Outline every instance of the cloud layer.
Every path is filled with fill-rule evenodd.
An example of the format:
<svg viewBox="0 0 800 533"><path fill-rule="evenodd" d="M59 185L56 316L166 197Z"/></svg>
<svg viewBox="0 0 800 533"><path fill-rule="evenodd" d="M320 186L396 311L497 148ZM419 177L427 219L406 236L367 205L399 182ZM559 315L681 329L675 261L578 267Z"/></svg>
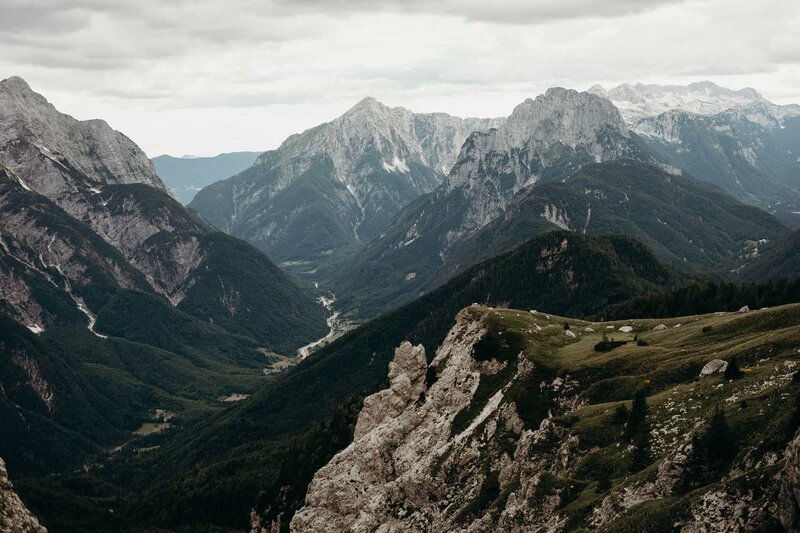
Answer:
<svg viewBox="0 0 800 533"><path fill-rule="evenodd" d="M597 82L610 85L622 82L682 83L707 78L735 89L749 84L777 102L800 101L800 44L795 29L800 26L800 11L790 2L771 0L758 2L731 0L564 0L560 2L521 0L489 2L482 0L204 0L119 2L110 0L0 0L0 78L19 74L63 110L81 118L104 117L154 155L164 152L205 154L238 149L272 148L289 134L336 116L365 95L421 111L441 110L462 115L505 115L521 100L554 85L585 88Z"/></svg>

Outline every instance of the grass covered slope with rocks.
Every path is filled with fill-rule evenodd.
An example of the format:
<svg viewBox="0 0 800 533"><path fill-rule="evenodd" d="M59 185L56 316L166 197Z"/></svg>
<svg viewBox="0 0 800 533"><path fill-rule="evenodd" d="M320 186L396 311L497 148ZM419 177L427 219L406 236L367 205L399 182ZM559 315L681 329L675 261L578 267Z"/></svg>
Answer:
<svg viewBox="0 0 800 533"><path fill-rule="evenodd" d="M354 442L318 471L309 487L305 505L292 520L291 531L367 531L380 525L399 531L674 531L791 530L798 525L797 502L800 461L798 359L800 355L800 304L743 313L724 313L669 319L589 322L525 311L472 306L464 310L429 365L422 346L400 345L390 368L390 387L366 399L356 424Z"/></svg>

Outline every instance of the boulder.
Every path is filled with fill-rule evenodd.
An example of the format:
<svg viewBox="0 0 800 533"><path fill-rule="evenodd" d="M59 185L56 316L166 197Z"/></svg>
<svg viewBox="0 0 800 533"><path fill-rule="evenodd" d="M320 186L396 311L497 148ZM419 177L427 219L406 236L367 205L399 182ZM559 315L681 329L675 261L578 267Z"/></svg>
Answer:
<svg viewBox="0 0 800 533"><path fill-rule="evenodd" d="M751 311L750 310L749 306L746 305L742 307L738 310L739 313L743 313Z"/></svg>
<svg viewBox="0 0 800 533"><path fill-rule="evenodd" d="M633 327L631 326L626 325L619 328L619 330L620 332L629 333L633 331Z"/></svg>
<svg viewBox="0 0 800 533"><path fill-rule="evenodd" d="M728 365L726 361L719 359L713 359L706 364L702 369L700 373L700 377L703 377L717 373L724 373Z"/></svg>
<svg viewBox="0 0 800 533"><path fill-rule="evenodd" d="M566 330L565 333L566 336L573 339L577 337L577 335L573 332L570 330Z"/></svg>
<svg viewBox="0 0 800 533"><path fill-rule="evenodd" d="M664 324L659 324L652 329L652 331L662 331L668 329L666 325Z"/></svg>

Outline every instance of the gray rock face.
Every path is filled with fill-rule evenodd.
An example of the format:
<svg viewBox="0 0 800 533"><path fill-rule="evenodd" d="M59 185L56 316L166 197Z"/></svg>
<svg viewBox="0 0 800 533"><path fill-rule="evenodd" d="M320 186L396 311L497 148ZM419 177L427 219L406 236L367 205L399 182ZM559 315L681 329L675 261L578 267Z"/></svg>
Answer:
<svg viewBox="0 0 800 533"><path fill-rule="evenodd" d="M259 252L233 238L221 234L172 199L147 158L135 144L100 121L81 122L59 112L17 77L0 82L0 231L0 277L4 282L0 295L0 308L37 333L54 322L55 311L61 323L74 323L74 314L87 321L92 332L98 311L119 288L157 292L194 315L289 351L325 332L324 312Z"/></svg>
<svg viewBox="0 0 800 533"><path fill-rule="evenodd" d="M288 138L276 151L282 160L293 159L309 159L323 155L331 158L336 173L335 178L343 183L362 204L371 190L380 184L361 181L365 176L359 176L356 167L362 154L367 151L377 151L381 159L375 162L389 172L404 174L413 182L415 176L409 174L409 164L413 162L420 163L444 175L450 170L466 137L474 131L485 131L502 125L506 119L459 118L442 113L419 114L401 107L388 107L372 97L366 97L337 119ZM273 164L275 154L268 152L259 157L255 164ZM422 190L429 189L431 184L411 183Z"/></svg>
<svg viewBox="0 0 800 533"><path fill-rule="evenodd" d="M101 120L80 121L59 112L42 96L32 91L25 81L17 76L0 81L0 160L30 187L51 198L69 191L76 185L72 180L78 172L85 181L84 186L140 183L166 190L146 155L128 138Z"/></svg>
<svg viewBox="0 0 800 533"><path fill-rule="evenodd" d="M342 305L356 299L352 306L371 316L406 302L428 289L438 272L452 257L458 245L504 214L515 196L542 182L561 180L588 164L621 158L650 160L650 156L642 152L630 136L618 111L609 100L593 95L555 87L533 100L527 100L518 106L504 124L485 132L475 132L467 138L449 175L434 191L404 208L387 228L362 251L335 274L334 283ZM558 225L566 225L555 207L545 214ZM376 278L374 264L382 265L378 281L380 290L368 283ZM395 293L385 290L385 286L398 287Z"/></svg>
<svg viewBox="0 0 800 533"><path fill-rule="evenodd" d="M384 390L365 398L362 410L358 418L354 433L355 441L370 432L374 428L398 416L412 403L417 400L425 388L425 373L427 369L424 346L420 345L414 347L408 342L404 342L396 349L394 359L389 366L389 375L390 385L389 389Z"/></svg>
<svg viewBox="0 0 800 533"><path fill-rule="evenodd" d="M26 190L0 166L0 304L9 315L32 330L38 332L53 324L58 319L65 320L64 315L57 318L55 308L49 308L48 303L52 304L53 295L41 291L42 283L64 292L69 297L67 306L83 305L82 301L75 293L74 289L109 282L124 288L149 289L140 273L133 269L119 253L99 239L93 239L84 227L41 196Z"/></svg>
<svg viewBox="0 0 800 533"><path fill-rule="evenodd" d="M684 532L758 531L770 518L778 516L788 531L797 531L800 494L800 437L795 436L786 449L765 452L756 445L742 450L731 469L702 489L687 493L682 486L693 451L693 439L708 423L672 391L662 405L651 405L648 426L653 465L644 470L616 477L607 490L583 484L593 501L580 511L580 525L576 527L572 491L581 483L580 472L605 454L630 453L630 440L600 444L595 435L579 430L581 414L593 409L614 416L608 405L586 403L586 393L595 382L566 374L545 376L526 354L477 360L476 345L490 330L497 340L512 332L495 330L491 316L519 321L529 314L510 310L479 315L463 310L426 371L423 348L404 343L396 350L388 388L367 398L357 423L353 442L316 473L307 491L305 505L292 519L291 532L487 532L570 531L579 526L591 531L614 531L623 521L662 520L661 506L680 498L687 512L674 516L674 525ZM772 387L789 386L796 363L777 364L765 380L750 383L745 390L731 391L726 404L740 400L742 394L759 394ZM562 347L565 341L560 326L541 315L542 328L527 331L534 338L545 336ZM536 396L532 403L521 404L521 386ZM271 531L255 518L253 531ZM530 418L533 409L548 412L544 417ZM436 380L425 379L426 373L435 373Z"/></svg>
<svg viewBox="0 0 800 533"><path fill-rule="evenodd" d="M426 497L424 483L432 464L433 456L444 451L451 439L449 426L453 418L472 396L478 384L481 367L470 357L471 347L481 336L482 325L461 316L431 365L445 365L437 381L428 392L424 403L418 408L413 404L424 388L424 349L404 343L397 349L390 371L391 387L367 398L364 411L358 418L355 441L318 472L308 489L305 507L296 514L290 525L293 532L350 532L422 530L417 527L431 518L410 516L407 521L395 515L394 510L406 500L421 505Z"/></svg>
<svg viewBox="0 0 800 533"><path fill-rule="evenodd" d="M8 477L4 461L0 458L0 533L46 533L47 529L41 525L39 521L25 506L13 489L13 485Z"/></svg>
<svg viewBox="0 0 800 533"><path fill-rule="evenodd" d="M87 224L146 276L153 288L166 295L175 303L179 302L186 290L190 272L201 263L202 257L188 233L208 230L180 209L172 209L165 187L154 171L151 161L132 141L100 120L82 122L59 112L40 95L32 91L22 79L15 77L0 81L0 161L11 178L16 180L23 189L34 191L48 198L74 218ZM145 242L158 234L173 234L174 240L157 249ZM165 195L141 194L119 185L135 185L152 187Z"/></svg>
<svg viewBox="0 0 800 533"><path fill-rule="evenodd" d="M436 194L452 194L457 191L468 199L469 205L466 215L459 228L451 231L447 240L451 242L484 226L500 215L517 192L551 176L561 176L588 163L635 156L635 152L628 142L628 131L618 111L609 101L591 94L559 88L552 88L534 100L528 99L514 109L506 124L486 133L476 133L466 142L452 171Z"/></svg>
<svg viewBox="0 0 800 533"><path fill-rule="evenodd" d="M778 515L782 524L786 530L793 533L800 530L800 432L797 432L787 447L785 454L785 463L780 492L781 500L781 504Z"/></svg>

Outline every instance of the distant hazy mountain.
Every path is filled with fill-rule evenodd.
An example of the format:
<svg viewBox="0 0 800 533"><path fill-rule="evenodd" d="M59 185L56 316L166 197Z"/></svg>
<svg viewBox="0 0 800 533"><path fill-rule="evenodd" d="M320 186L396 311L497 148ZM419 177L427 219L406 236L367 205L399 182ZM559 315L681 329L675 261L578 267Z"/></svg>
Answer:
<svg viewBox="0 0 800 533"><path fill-rule="evenodd" d="M619 108L624 119L631 124L635 124L640 118L656 116L664 112L677 110L704 115L713 115L732 108L743 108L755 103L770 104L764 97L752 88L733 90L721 87L709 81L702 81L683 86L678 85L630 84L622 84L608 90L599 85L592 86L588 92L607 98Z"/></svg>
<svg viewBox="0 0 800 533"><path fill-rule="evenodd" d="M718 186L741 201L766 209L791 226L800 228L800 143L800 105L774 105L753 89L729 90L706 81L685 86L622 85L608 91L596 85L589 91L607 98L620 109L630 128L641 137L659 159L688 172L695 178Z"/></svg>
<svg viewBox="0 0 800 533"><path fill-rule="evenodd" d="M315 278L317 269L357 250L385 228L401 208L439 184L454 162L464 140L473 131L484 131L503 122L498 119L463 119L440 113L416 114L404 108L390 108L372 98L366 98L337 119L288 138L279 148L262 154L253 166L237 176L212 185L197 194L190 206L217 227L251 242L285 267L300 275Z"/></svg>
<svg viewBox="0 0 800 533"><path fill-rule="evenodd" d="M261 152L235 152L221 154L211 157L186 156L176 157L168 155L162 155L151 159L158 174L179 202L185 205L191 202L197 192L207 186L218 181L235 175L251 166Z"/></svg>

